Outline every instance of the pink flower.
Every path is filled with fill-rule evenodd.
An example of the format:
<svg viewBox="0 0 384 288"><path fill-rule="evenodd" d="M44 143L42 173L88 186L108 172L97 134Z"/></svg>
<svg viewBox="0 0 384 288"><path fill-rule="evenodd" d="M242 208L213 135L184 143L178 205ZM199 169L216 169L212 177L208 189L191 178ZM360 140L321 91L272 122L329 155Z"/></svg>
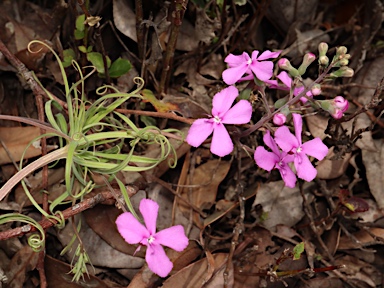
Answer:
<svg viewBox="0 0 384 288"><path fill-rule="evenodd" d="M162 277L165 277L169 274L173 267L172 261L170 261L161 245L171 248L177 251L183 251L188 245L188 239L185 235L184 228L180 225L173 226L156 233L156 224L159 206L155 201L148 199L142 199L139 208L144 220L145 226L138 221L131 213L126 212L118 216L116 223L119 232L128 244L138 244L147 246L147 249L145 258L149 268L153 272ZM140 250L140 245L139 247L136 251Z"/></svg>
<svg viewBox="0 0 384 288"><path fill-rule="evenodd" d="M264 142L273 152L268 152L264 147L260 146L257 147L254 155L254 159L257 165L266 170L270 171L275 168L278 169L285 184L287 186L291 188L295 187L296 181L296 176L288 165L288 163L293 162L293 155L290 155L285 152L281 152L278 148L274 140L271 136L269 129L263 138Z"/></svg>
<svg viewBox="0 0 384 288"><path fill-rule="evenodd" d="M283 83L283 85L279 84L277 80L269 80L263 81L268 84L269 84L269 88L274 89L289 91L290 91L293 82L291 78L286 71L282 71L279 75L275 76ZM295 87L293 91L293 95L296 96L303 92L305 88L302 86L298 87ZM303 103L307 102L307 98L303 97L299 98ZM306 94L309 98L313 96L310 90Z"/></svg>
<svg viewBox="0 0 384 288"><path fill-rule="evenodd" d="M231 108L232 104L238 95L238 90L233 86L229 86L218 93L214 96L213 101L212 115L211 118L205 119L196 119L189 130L186 140L188 144L194 147L200 146L213 131L213 135L210 149L212 153L221 157L228 155L233 151L233 144L229 134L224 125L225 124L245 124L250 121L252 114L252 106L247 100L241 100Z"/></svg>
<svg viewBox="0 0 384 288"><path fill-rule="evenodd" d="M278 113L274 115L273 119L273 123L278 126L279 126L283 125L286 121L286 115L285 115L282 113Z"/></svg>
<svg viewBox="0 0 384 288"><path fill-rule="evenodd" d="M348 100L347 100L341 96L336 96L333 100L333 106L338 109L339 109L343 112L347 111L349 106L349 104Z"/></svg>
<svg viewBox="0 0 384 288"><path fill-rule="evenodd" d="M328 147L324 145L320 138L315 138L302 144L301 132L302 134L302 119L299 114L293 113L293 120L295 131L295 135L292 134L286 126L280 127L276 130L275 135L275 141L284 152L289 153L293 153L294 157L294 165L296 169L298 177L308 182L312 181L317 175L317 171L312 165L307 155L311 156L319 160L321 160L327 155L328 151Z"/></svg>
<svg viewBox="0 0 384 288"><path fill-rule="evenodd" d="M259 51L256 50L252 52L252 56L250 58L248 53L245 52L241 55L236 55L230 54L226 57L224 61L228 64L229 68L223 71L222 75L223 79L226 84L231 85L239 81L248 80L252 80L253 78L252 72L258 79L263 81L271 78L273 74L273 61L262 61L270 58L274 58L278 57L281 51L276 52L272 52L268 50L263 52L258 58ZM246 75L242 77L245 73Z"/></svg>

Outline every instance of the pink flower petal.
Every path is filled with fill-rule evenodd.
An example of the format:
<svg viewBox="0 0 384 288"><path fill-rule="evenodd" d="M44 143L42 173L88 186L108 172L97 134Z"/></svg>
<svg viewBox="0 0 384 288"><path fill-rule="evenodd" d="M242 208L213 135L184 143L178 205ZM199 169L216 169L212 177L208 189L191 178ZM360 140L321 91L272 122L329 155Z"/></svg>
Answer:
<svg viewBox="0 0 384 288"><path fill-rule="evenodd" d="M259 55L259 51L258 50L254 50L251 55L252 62L253 61L257 61L258 59L257 55L258 56Z"/></svg>
<svg viewBox="0 0 384 288"><path fill-rule="evenodd" d="M181 251L182 251L188 246L189 240L186 236L184 230L183 226L179 225L176 225L160 231L154 235L156 243L166 246L180 252Z"/></svg>
<svg viewBox="0 0 384 288"><path fill-rule="evenodd" d="M297 140L300 146L302 144L302 140L301 136L302 130L302 118L300 114L292 113L294 126L295 129L295 133Z"/></svg>
<svg viewBox="0 0 384 288"><path fill-rule="evenodd" d="M273 62L269 61L257 62L259 61L254 61L250 66L250 68L257 78L263 81L268 80L272 77L273 73Z"/></svg>
<svg viewBox="0 0 384 288"><path fill-rule="evenodd" d="M244 100L240 100L239 102L235 104L232 108L228 110L228 112L223 115L222 119L222 123L227 124L245 124L249 122L251 118L252 114L252 106L248 101Z"/></svg>
<svg viewBox="0 0 384 288"><path fill-rule="evenodd" d="M276 58L280 55L281 51L273 52L272 52L268 50L264 51L257 59L258 61L259 59L259 61L268 59L272 58ZM253 60L253 57L252 58Z"/></svg>
<svg viewBox="0 0 384 288"><path fill-rule="evenodd" d="M254 75L252 74L245 74L245 76L240 78L238 81L249 81L254 79Z"/></svg>
<svg viewBox="0 0 384 288"><path fill-rule="evenodd" d="M162 246L153 243L150 245L148 245L146 254L145 258L147 263L150 270L161 277L165 277L168 276L171 271L173 267L173 264L168 257L165 252Z"/></svg>
<svg viewBox="0 0 384 288"><path fill-rule="evenodd" d="M143 217L146 226L150 234L153 235L156 233L156 225L158 213L159 205L154 201L150 199L142 199L140 203L139 209Z"/></svg>
<svg viewBox="0 0 384 288"><path fill-rule="evenodd" d="M208 119L198 119L194 121L189 130L188 133L186 140L188 144L194 147L197 147L201 145L209 136L213 131L213 129L214 125L212 121Z"/></svg>
<svg viewBox="0 0 384 288"><path fill-rule="evenodd" d="M280 155L280 152L278 147L277 146L275 141L272 137L269 130L268 129L265 135L264 133L263 139L264 143L277 155Z"/></svg>
<svg viewBox="0 0 384 288"><path fill-rule="evenodd" d="M143 238L149 237L149 233L146 227L139 222L131 213L127 212L125 212L117 217L116 222L117 228L119 232L126 242L130 244L136 244L141 242Z"/></svg>
<svg viewBox="0 0 384 288"><path fill-rule="evenodd" d="M236 83L247 71L249 69L249 65L248 63L244 63L236 67L230 68L229 68L223 71L222 76L223 80L227 85L231 85Z"/></svg>
<svg viewBox="0 0 384 288"><path fill-rule="evenodd" d="M229 154L233 151L233 144L228 132L227 131L224 125L220 123L215 126L214 129L211 145L210 151L214 154L223 157Z"/></svg>
<svg viewBox="0 0 384 288"><path fill-rule="evenodd" d="M317 137L313 139L302 144L302 152L319 160L322 160L327 155L328 151L328 147L323 143L321 139Z"/></svg>
<svg viewBox="0 0 384 288"><path fill-rule="evenodd" d="M257 165L265 170L270 171L274 168L276 164L279 160L279 156L274 153L267 151L264 147L260 146L258 146L254 154L254 159Z"/></svg>
<svg viewBox="0 0 384 288"><path fill-rule="evenodd" d="M213 97L212 106L213 106L212 111L212 116L217 116L220 118L222 118L226 112L230 109L234 101L239 94L237 88L233 86L230 86L222 90Z"/></svg>
<svg viewBox="0 0 384 288"><path fill-rule="evenodd" d="M228 64L230 68L235 67L248 62L250 59L249 55L245 52L243 52L242 55L236 55L230 54L225 58L224 62Z"/></svg>
<svg viewBox="0 0 384 288"><path fill-rule="evenodd" d="M312 165L307 156L303 153L298 153L295 158L294 163L297 172L297 176L302 179L308 182L312 181L316 176L317 175L317 171Z"/></svg>
<svg viewBox="0 0 384 288"><path fill-rule="evenodd" d="M277 129L275 133L275 141L279 146L282 150L288 153L289 152L294 148L300 147L298 141L294 135L290 132L287 126L282 126Z"/></svg>
<svg viewBox="0 0 384 288"><path fill-rule="evenodd" d="M290 89L292 84L292 80L290 76L289 76L287 72L283 71L278 75L276 77L286 86Z"/></svg>
<svg viewBox="0 0 384 288"><path fill-rule="evenodd" d="M285 186L286 186L290 188L294 188L296 184L296 176L291 169L286 163L283 163L279 171L284 182L285 182Z"/></svg>

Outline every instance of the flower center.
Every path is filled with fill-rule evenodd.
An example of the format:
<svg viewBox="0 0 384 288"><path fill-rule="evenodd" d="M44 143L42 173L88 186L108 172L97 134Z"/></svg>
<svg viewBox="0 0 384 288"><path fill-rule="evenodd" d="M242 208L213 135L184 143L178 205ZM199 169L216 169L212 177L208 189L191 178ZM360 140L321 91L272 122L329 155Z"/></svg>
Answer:
<svg viewBox="0 0 384 288"><path fill-rule="evenodd" d="M248 66L249 65L252 63L252 59L249 59L247 62Z"/></svg>
<svg viewBox="0 0 384 288"><path fill-rule="evenodd" d="M152 236L152 235L147 239L149 245L150 244L156 239Z"/></svg>
<svg viewBox="0 0 384 288"><path fill-rule="evenodd" d="M221 124L221 118L220 120L219 116L214 116L213 118L214 122L219 124L220 122Z"/></svg>
<svg viewBox="0 0 384 288"><path fill-rule="evenodd" d="M296 153L300 153L302 151L302 147L298 147L296 150Z"/></svg>

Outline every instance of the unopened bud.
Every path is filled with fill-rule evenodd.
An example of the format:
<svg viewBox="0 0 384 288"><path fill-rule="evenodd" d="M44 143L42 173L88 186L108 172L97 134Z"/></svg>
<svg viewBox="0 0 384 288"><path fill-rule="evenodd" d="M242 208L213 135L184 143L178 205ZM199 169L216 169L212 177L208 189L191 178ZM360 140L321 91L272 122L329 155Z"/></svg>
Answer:
<svg viewBox="0 0 384 288"><path fill-rule="evenodd" d="M347 100L341 96L338 96L333 99L333 104L336 108L341 110L343 112L347 111L349 104L348 100Z"/></svg>
<svg viewBox="0 0 384 288"><path fill-rule="evenodd" d="M339 109L335 109L334 113L329 114L335 119L339 119L343 117L343 112Z"/></svg>
<svg viewBox="0 0 384 288"><path fill-rule="evenodd" d="M298 69L298 73L301 75L303 75L306 71L306 70L311 63L316 59L316 56L312 53L306 53L303 58L303 62L302 63Z"/></svg>
<svg viewBox="0 0 384 288"><path fill-rule="evenodd" d="M311 92L313 96L317 96L321 94L322 90L321 89L321 85L319 84L314 84L311 89Z"/></svg>
<svg viewBox="0 0 384 288"><path fill-rule="evenodd" d="M343 66L338 69L338 70L331 73L330 75L332 78L345 77L352 77L354 74L354 70L346 66Z"/></svg>
<svg viewBox="0 0 384 288"><path fill-rule="evenodd" d="M287 103L289 99L287 98L289 97L286 97L282 98L276 101L274 105L275 108L278 109Z"/></svg>
<svg viewBox="0 0 384 288"><path fill-rule="evenodd" d="M332 117L336 119L341 119L339 118L343 117L343 113L348 109L348 101L346 100L341 96L338 96L334 98L336 99L330 100L320 100L316 101L320 106L323 110L327 111Z"/></svg>
<svg viewBox="0 0 384 288"><path fill-rule="evenodd" d="M318 45L319 57L324 56L325 56L328 50L328 44L324 42L322 42Z"/></svg>
<svg viewBox="0 0 384 288"><path fill-rule="evenodd" d="M278 62L278 66L282 69L288 71L291 76L295 77L299 75L299 74L296 68L293 67L288 59L284 58L281 58Z"/></svg>
<svg viewBox="0 0 384 288"><path fill-rule="evenodd" d="M283 125L286 121L286 115L285 115L282 113L278 113L273 116L273 123L278 126L279 126Z"/></svg>
<svg viewBox="0 0 384 288"><path fill-rule="evenodd" d="M336 55L338 56L342 56L346 54L347 52L347 48L344 46L339 46L341 47L337 47L336 50Z"/></svg>
<svg viewBox="0 0 384 288"><path fill-rule="evenodd" d="M324 55L325 56L320 56L319 59L319 64L323 66L328 66L329 62L329 58L328 57Z"/></svg>
<svg viewBox="0 0 384 288"><path fill-rule="evenodd" d="M349 60L344 58L340 60L339 63L340 66L347 66L349 64Z"/></svg>

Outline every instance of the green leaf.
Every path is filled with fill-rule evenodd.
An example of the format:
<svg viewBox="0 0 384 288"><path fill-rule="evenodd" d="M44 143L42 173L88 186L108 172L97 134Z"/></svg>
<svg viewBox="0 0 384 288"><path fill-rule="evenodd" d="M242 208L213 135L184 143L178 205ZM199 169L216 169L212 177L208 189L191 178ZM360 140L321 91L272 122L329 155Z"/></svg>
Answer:
<svg viewBox="0 0 384 288"><path fill-rule="evenodd" d="M304 242L302 242L298 244L293 248L293 260L297 260L300 259L301 254L304 252Z"/></svg>
<svg viewBox="0 0 384 288"><path fill-rule="evenodd" d="M132 67L131 63L126 59L119 58L113 62L109 70L109 76L113 78L116 78L121 76L128 72Z"/></svg>
<svg viewBox="0 0 384 288"><path fill-rule="evenodd" d="M141 115L140 118L141 121L147 126L156 126L157 123L155 118L148 116Z"/></svg>
<svg viewBox="0 0 384 288"><path fill-rule="evenodd" d="M87 54L87 58L92 64L96 69L98 72L99 73L104 74L105 72L103 58L102 54L98 52L91 52ZM107 64L108 68L110 67L111 63L111 61L109 57L107 55Z"/></svg>
<svg viewBox="0 0 384 288"><path fill-rule="evenodd" d="M76 30L80 31L84 31L85 29L85 23L84 25L85 19L85 14L81 14L83 15L79 15L76 20Z"/></svg>
<svg viewBox="0 0 384 288"><path fill-rule="evenodd" d="M73 58L74 60L76 56L74 51L72 50L74 49L65 49L67 50L63 50L63 59L62 63L64 67L68 67L71 65Z"/></svg>
<svg viewBox="0 0 384 288"><path fill-rule="evenodd" d="M74 32L74 36L76 40L80 40L84 38L85 37L85 33L86 32L82 31L76 29Z"/></svg>
<svg viewBox="0 0 384 288"><path fill-rule="evenodd" d="M83 53L87 53L88 52L86 47L82 45L80 46L78 46L79 51Z"/></svg>

